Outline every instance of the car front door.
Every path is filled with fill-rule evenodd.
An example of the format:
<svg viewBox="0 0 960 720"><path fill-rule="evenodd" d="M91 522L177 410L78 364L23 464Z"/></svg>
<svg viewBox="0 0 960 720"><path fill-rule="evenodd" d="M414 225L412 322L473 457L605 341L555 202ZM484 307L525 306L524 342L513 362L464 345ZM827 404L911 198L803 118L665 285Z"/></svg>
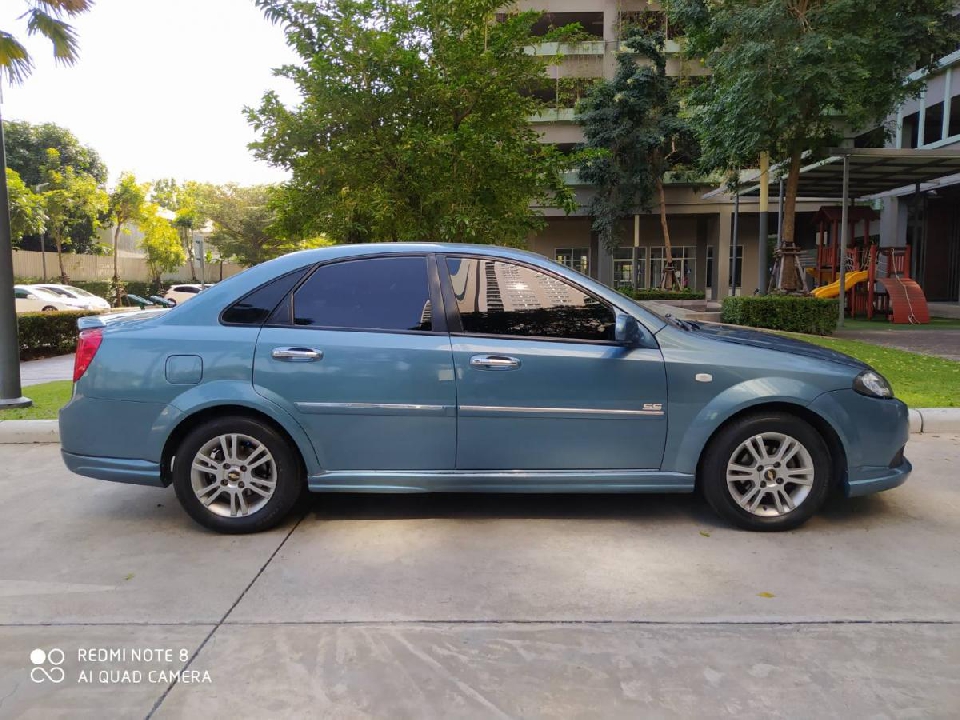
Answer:
<svg viewBox="0 0 960 720"><path fill-rule="evenodd" d="M279 399L291 409L316 446L322 467L328 471L453 470L455 462L456 432L456 388L449 337L442 312L434 313L433 307L442 307L436 265L429 255L389 255L348 259L320 265L296 288L260 330L254 362L254 386L263 396Z"/></svg>
<svg viewBox="0 0 960 720"><path fill-rule="evenodd" d="M448 316L458 385L457 470L497 470L660 469L666 433L666 375L658 347L623 347L614 341L616 309L562 276L518 262L481 257L446 256L440 264L447 304L456 310Z"/></svg>

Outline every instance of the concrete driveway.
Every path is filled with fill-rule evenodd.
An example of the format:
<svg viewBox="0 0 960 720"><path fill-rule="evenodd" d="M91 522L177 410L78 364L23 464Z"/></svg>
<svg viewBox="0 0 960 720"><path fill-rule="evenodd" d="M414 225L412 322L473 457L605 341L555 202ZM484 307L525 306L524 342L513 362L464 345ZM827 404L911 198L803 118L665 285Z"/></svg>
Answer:
<svg viewBox="0 0 960 720"><path fill-rule="evenodd" d="M314 496L284 527L255 537L225 537L203 531L182 514L171 492L112 484L71 476L61 466L56 446L0 446L0 698L0 718L359 717L422 718L478 717L957 717L960 707L960 437L914 436L907 448L918 469L907 486L875 497L832 501L824 513L798 532L777 535L737 532L721 525L701 502L688 496Z"/></svg>

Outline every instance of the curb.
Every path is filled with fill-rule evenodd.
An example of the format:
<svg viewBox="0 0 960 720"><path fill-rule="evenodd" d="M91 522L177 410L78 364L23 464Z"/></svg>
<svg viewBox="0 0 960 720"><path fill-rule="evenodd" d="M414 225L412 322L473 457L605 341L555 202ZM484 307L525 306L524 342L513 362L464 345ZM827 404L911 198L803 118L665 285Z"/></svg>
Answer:
<svg viewBox="0 0 960 720"><path fill-rule="evenodd" d="M0 420L0 444L22 444L59 443L59 428L57 420ZM931 433L960 434L960 408L910 408L909 413L910 434Z"/></svg>

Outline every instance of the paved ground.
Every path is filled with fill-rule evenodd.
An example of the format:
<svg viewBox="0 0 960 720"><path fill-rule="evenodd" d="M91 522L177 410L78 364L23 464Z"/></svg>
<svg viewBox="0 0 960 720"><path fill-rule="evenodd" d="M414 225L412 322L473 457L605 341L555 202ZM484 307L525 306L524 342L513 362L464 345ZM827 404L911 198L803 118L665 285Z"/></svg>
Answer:
<svg viewBox="0 0 960 720"><path fill-rule="evenodd" d="M72 377L74 361L73 353L66 355L38 360L34 360L21 363L21 382L24 387L58 380L70 380Z"/></svg>
<svg viewBox="0 0 960 720"><path fill-rule="evenodd" d="M960 329L920 330L884 330L840 330L834 333L834 338L851 339L923 354L940 356L951 360L960 361Z"/></svg>
<svg viewBox="0 0 960 720"><path fill-rule="evenodd" d="M171 492L75 478L62 469L54 446L0 446L0 668L0 718L21 718L454 717L956 717L960 712L960 492L960 437L915 436L907 449L918 470L907 486L875 497L835 501L801 531L777 535L750 534L725 528L692 497L317 496L282 528L254 537L220 537L197 528L179 509ZM166 674L185 671L177 683Z"/></svg>

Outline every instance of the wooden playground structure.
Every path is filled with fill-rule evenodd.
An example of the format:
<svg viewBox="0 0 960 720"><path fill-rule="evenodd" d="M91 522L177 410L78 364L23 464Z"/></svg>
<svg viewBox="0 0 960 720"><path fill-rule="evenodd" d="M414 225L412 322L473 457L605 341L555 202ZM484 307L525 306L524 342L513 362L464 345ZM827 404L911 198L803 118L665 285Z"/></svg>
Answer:
<svg viewBox="0 0 960 720"><path fill-rule="evenodd" d="M846 295L846 306L851 317L863 316L870 320L877 314L885 315L890 322L902 324L926 324L930 322L927 302L921 287L910 277L911 259L911 246L881 248L870 242L870 222L880 217L872 208L857 206L848 209L849 236L852 241L843 258L845 275L843 291ZM813 219L817 226L816 264L806 270L818 287L812 293L817 297L827 298L840 296L840 275L841 261L839 245L842 207L821 207ZM858 239L857 230L861 224L863 233Z"/></svg>

